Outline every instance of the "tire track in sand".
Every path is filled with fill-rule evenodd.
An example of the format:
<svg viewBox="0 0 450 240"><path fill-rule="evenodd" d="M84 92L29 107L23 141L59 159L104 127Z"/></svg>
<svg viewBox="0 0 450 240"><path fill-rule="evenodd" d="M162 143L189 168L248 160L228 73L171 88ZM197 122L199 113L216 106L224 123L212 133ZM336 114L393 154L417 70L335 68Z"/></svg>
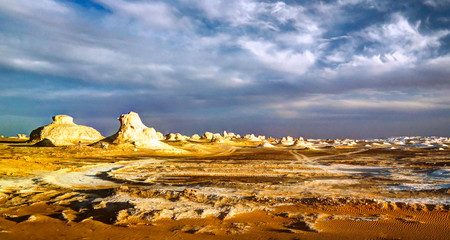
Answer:
<svg viewBox="0 0 450 240"><path fill-rule="evenodd" d="M315 162L315 160L339 156L346 156L358 153L367 151L369 149L362 149L350 152L337 154L321 156L310 158L303 154L296 152L298 151L293 149L288 152L290 153L294 156L297 161L290 164L292 164L299 163L306 166L311 168L320 169L324 171L329 171L329 166L320 164L317 162Z"/></svg>

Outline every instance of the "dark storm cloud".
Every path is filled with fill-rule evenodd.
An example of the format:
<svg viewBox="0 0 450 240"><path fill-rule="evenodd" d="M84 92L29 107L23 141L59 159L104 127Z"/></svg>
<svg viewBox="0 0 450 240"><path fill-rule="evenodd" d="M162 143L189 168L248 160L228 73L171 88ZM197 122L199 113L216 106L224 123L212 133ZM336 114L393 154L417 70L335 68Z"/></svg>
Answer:
<svg viewBox="0 0 450 240"><path fill-rule="evenodd" d="M300 135L327 137L362 137L376 134L421 134L450 135L450 100L448 93L450 86L450 56L449 1L385 1L363 0L311 1L198 0L194 1L179 0L163 1L98 0L88 1L64 0L20 0L12 1L0 0L0 110L4 113L0 120L10 122L0 127L0 133L9 134L31 130L37 125L48 122L51 115L63 113L75 116L76 122L94 126L106 134L114 132L117 125L116 117L131 110L140 113L145 122L166 132L177 131L190 134L210 130L218 131L222 129L279 136L291 132Z"/></svg>

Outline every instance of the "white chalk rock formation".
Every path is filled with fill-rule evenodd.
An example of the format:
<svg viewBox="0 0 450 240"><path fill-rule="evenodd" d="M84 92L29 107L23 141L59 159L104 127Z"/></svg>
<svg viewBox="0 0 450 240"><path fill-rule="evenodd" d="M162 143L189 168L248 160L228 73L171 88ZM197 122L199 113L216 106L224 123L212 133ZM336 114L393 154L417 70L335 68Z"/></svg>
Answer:
<svg viewBox="0 0 450 240"><path fill-rule="evenodd" d="M244 136L244 139L248 141L260 141L262 140L258 137L257 137L253 134L248 134Z"/></svg>
<svg viewBox="0 0 450 240"><path fill-rule="evenodd" d="M166 140L169 141L176 141L176 135L174 133L170 133L166 135Z"/></svg>
<svg viewBox="0 0 450 240"><path fill-rule="evenodd" d="M200 136L197 134L195 134L191 136L189 140L194 140L192 141L200 140Z"/></svg>
<svg viewBox="0 0 450 240"><path fill-rule="evenodd" d="M296 146L304 146L305 144L305 142L303 138L301 137L297 139L296 139L293 145Z"/></svg>
<svg viewBox="0 0 450 240"><path fill-rule="evenodd" d="M256 147L258 147L258 148L275 147L275 146L270 143L266 141L264 142Z"/></svg>
<svg viewBox="0 0 450 240"><path fill-rule="evenodd" d="M109 142L113 144L120 144L131 143L137 147L157 149L167 149L172 147L159 141L161 137L154 128L149 128L143 124L138 114L134 112L130 112L127 114L122 114L118 119L121 125L117 133L105 139L104 141Z"/></svg>
<svg viewBox="0 0 450 240"><path fill-rule="evenodd" d="M165 139L164 135L160 132L155 133L157 134L158 138L158 140L164 140Z"/></svg>
<svg viewBox="0 0 450 240"><path fill-rule="evenodd" d="M204 139L212 140L214 134L211 132L205 132L201 138Z"/></svg>
<svg viewBox="0 0 450 240"><path fill-rule="evenodd" d="M53 121L51 124L38 128L34 130L30 133L30 142L39 142L44 140L52 142L56 146L70 145L74 144L83 143L92 143L97 141L103 138L99 132L93 128L85 126L75 124L72 117L65 115L58 115L52 117Z"/></svg>
<svg viewBox="0 0 450 240"><path fill-rule="evenodd" d="M227 134L228 138L231 139L236 138L236 134L231 132Z"/></svg>
<svg viewBox="0 0 450 240"><path fill-rule="evenodd" d="M176 133L175 135L175 139L178 141L186 141L189 137L183 135L179 133Z"/></svg>
<svg viewBox="0 0 450 240"><path fill-rule="evenodd" d="M226 140L236 139L236 134L232 132L223 131L223 135L222 133L223 138L228 139Z"/></svg>
<svg viewBox="0 0 450 240"><path fill-rule="evenodd" d="M228 134L227 131L224 130L222 135L224 138L228 138Z"/></svg>
<svg viewBox="0 0 450 240"><path fill-rule="evenodd" d="M18 138L21 139L27 139L28 138L26 134L17 134Z"/></svg>
<svg viewBox="0 0 450 240"><path fill-rule="evenodd" d="M215 133L214 135L213 133L213 136L211 140L211 142L219 143L223 143L225 142L225 138L220 135L219 133Z"/></svg>
<svg viewBox="0 0 450 240"><path fill-rule="evenodd" d="M166 135L166 140L169 141L184 141L188 139L189 137L183 135L179 133L170 133Z"/></svg>
<svg viewBox="0 0 450 240"><path fill-rule="evenodd" d="M293 137L289 136L285 137L284 136L281 140L281 144L284 145L292 145L294 144L294 140Z"/></svg>

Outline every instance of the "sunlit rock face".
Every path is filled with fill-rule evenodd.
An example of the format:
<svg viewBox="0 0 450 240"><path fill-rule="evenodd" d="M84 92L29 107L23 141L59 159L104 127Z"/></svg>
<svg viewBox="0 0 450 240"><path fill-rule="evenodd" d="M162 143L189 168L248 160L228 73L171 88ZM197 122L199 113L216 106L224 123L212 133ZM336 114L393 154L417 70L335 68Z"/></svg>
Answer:
<svg viewBox="0 0 450 240"><path fill-rule="evenodd" d="M161 134L157 132L154 128L149 128L143 124L138 114L134 112L130 112L127 114L122 114L118 119L121 125L118 131L113 135L103 140L115 144L119 144L130 143L137 147L152 148L165 148L169 146L159 141L161 138Z"/></svg>
<svg viewBox="0 0 450 240"><path fill-rule="evenodd" d="M201 138L204 139L212 140L214 134L211 132L205 132Z"/></svg>
<svg viewBox="0 0 450 240"><path fill-rule="evenodd" d="M126 141L137 141L148 142L153 140L157 140L159 139L155 129L153 128L149 128L143 124L138 114L134 112L130 112L127 114L122 114L118 119L121 125L117 133L114 135L115 137L114 141L118 143Z"/></svg>
<svg viewBox="0 0 450 240"><path fill-rule="evenodd" d="M34 130L30 133L30 142L39 142L45 139L52 142L54 146L59 146L77 144L81 143L86 144L92 143L97 141L103 138L99 132L93 128L85 126L74 124L72 116L62 115L57 115L52 117L53 121L51 124L38 128Z"/></svg>

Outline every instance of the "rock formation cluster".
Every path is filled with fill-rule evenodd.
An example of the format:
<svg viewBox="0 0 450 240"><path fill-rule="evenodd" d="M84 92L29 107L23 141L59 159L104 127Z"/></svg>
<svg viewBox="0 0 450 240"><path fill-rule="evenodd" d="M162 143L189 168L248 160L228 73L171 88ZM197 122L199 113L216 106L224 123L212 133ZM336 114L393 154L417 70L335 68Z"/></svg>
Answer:
<svg viewBox="0 0 450 240"><path fill-rule="evenodd" d="M17 134L18 138L21 139L26 139L27 137L27 135L25 134Z"/></svg>
<svg viewBox="0 0 450 240"><path fill-rule="evenodd" d="M157 132L154 128L150 128L143 124L138 114L134 112L130 112L127 114L122 114L118 119L120 122L120 129L113 135L104 139L98 131L90 127L75 124L72 117L65 115L60 115L54 116L51 124L33 130L30 135L30 141L36 142L37 146L58 146L76 144L95 144L107 150L110 144L123 146L128 144L135 148L162 149L175 149L166 143L183 141L200 142L225 143L232 141L245 142L261 142L260 147L274 147L274 145L305 147L311 145L301 137L296 139L290 136L284 137L280 139L267 138L264 136L255 136L255 134L247 134L242 137L238 134L231 132L223 131L222 134L207 131L201 136L195 134L190 137L177 133L170 133L164 136L161 132ZM19 138L26 138L26 135L18 134Z"/></svg>

